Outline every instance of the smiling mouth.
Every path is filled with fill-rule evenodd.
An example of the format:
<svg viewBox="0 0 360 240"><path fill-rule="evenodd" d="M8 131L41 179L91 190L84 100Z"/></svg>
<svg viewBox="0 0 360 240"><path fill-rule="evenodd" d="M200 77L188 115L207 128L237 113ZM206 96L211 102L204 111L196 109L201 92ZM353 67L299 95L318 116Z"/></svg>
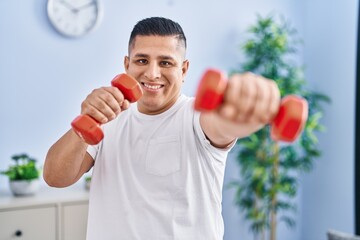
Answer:
<svg viewBox="0 0 360 240"><path fill-rule="evenodd" d="M141 84L146 88L152 90L157 90L165 86L162 84L150 84L142 82Z"/></svg>

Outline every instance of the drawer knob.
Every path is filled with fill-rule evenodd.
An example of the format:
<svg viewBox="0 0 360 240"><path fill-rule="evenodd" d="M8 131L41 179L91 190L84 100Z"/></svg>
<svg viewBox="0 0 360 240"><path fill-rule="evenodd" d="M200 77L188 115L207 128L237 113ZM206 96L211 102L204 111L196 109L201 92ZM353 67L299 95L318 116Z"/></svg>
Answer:
<svg viewBox="0 0 360 240"><path fill-rule="evenodd" d="M21 230L16 230L15 235L17 237L21 237L23 233L22 232Z"/></svg>

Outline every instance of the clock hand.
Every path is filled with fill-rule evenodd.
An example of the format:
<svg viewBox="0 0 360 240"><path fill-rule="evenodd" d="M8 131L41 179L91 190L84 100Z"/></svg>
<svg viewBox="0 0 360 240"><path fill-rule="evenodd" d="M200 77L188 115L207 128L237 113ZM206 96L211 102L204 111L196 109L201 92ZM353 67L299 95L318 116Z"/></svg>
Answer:
<svg viewBox="0 0 360 240"><path fill-rule="evenodd" d="M74 13L76 13L76 9L70 4L64 0L60 0L59 2L64 6L70 10Z"/></svg>
<svg viewBox="0 0 360 240"><path fill-rule="evenodd" d="M89 2L77 8L76 10L79 11L83 9L87 8L95 3L92 1Z"/></svg>

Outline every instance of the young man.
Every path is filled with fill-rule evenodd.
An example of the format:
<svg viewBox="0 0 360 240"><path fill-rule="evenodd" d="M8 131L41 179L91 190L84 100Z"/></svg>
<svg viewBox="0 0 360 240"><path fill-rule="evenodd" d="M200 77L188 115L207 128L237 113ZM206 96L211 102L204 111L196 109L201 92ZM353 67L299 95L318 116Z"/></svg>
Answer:
<svg viewBox="0 0 360 240"><path fill-rule="evenodd" d="M189 61L185 58L186 48L186 38L180 25L168 19L156 17L144 19L136 24L130 36L128 56L123 59L126 73L134 77L140 83L144 93L137 103L130 105L119 90L113 87L104 87L94 90L81 104L81 114L87 114L102 123L105 137L97 146L89 146L71 130L64 135L49 149L44 166L44 178L50 186L65 187L75 183L82 175L93 167L92 183L90 194L87 239L91 240L108 239L149 239L154 240L167 239L221 240L224 232L221 210L221 197L225 165L227 154L237 139L248 135L262 127L272 119L278 111L280 96L278 88L274 82L249 73L232 76L229 80L223 103L219 109L210 113L200 113L193 110L194 99L181 94L181 88L189 66Z"/></svg>

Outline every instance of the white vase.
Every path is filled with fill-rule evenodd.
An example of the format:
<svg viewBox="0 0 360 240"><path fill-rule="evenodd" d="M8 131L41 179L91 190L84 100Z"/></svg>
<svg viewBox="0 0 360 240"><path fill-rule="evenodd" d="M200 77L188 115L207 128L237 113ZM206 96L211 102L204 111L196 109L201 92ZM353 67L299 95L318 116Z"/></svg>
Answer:
<svg viewBox="0 0 360 240"><path fill-rule="evenodd" d="M14 180L9 182L10 189L12 193L16 196L24 196L31 195L35 194L38 190L40 185L40 183L39 179L34 179L32 180Z"/></svg>

